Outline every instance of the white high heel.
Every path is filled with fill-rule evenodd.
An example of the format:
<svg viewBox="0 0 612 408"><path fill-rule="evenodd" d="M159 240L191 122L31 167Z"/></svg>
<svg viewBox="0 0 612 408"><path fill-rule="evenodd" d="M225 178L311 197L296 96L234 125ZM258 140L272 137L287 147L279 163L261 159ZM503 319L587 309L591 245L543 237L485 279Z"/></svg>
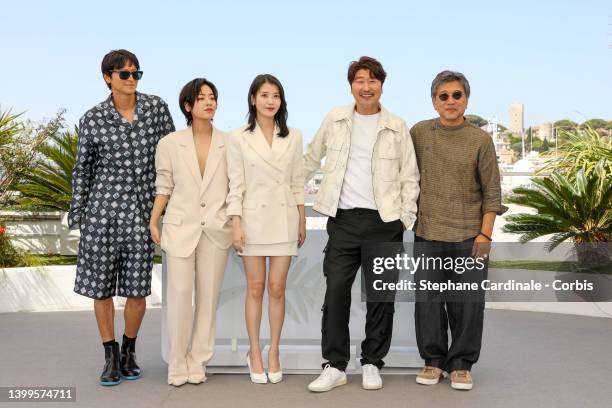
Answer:
<svg viewBox="0 0 612 408"><path fill-rule="evenodd" d="M281 382L283 378L282 365L280 369L278 372L268 372L268 376L270 383L276 384L277 383ZM279 366L280 364L280 355L279 357Z"/></svg>
<svg viewBox="0 0 612 408"><path fill-rule="evenodd" d="M268 378L265 373L266 372L260 373L255 373L251 371L250 358L250 352L247 352L246 359L249 370L250 378L253 383L260 384L265 384L268 382Z"/></svg>
<svg viewBox="0 0 612 408"><path fill-rule="evenodd" d="M280 371L276 372L268 372L269 381L274 384L281 382L283 378L283 374L282 369Z"/></svg>

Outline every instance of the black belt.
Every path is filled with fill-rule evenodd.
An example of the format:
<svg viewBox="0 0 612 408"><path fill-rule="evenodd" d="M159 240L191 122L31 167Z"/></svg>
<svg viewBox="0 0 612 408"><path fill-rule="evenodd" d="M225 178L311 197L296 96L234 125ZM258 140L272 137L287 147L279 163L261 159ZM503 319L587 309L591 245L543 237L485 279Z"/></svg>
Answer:
<svg viewBox="0 0 612 408"><path fill-rule="evenodd" d="M351 213L356 214L374 214L378 215L380 211L373 209L366 208L362 208L344 209L338 208L337 210L337 214L347 214Z"/></svg>

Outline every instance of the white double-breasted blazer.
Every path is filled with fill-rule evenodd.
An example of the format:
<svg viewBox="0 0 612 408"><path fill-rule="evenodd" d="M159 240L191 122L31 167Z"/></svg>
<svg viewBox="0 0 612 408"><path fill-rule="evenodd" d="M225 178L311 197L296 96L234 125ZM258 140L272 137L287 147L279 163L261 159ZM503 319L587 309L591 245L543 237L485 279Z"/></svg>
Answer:
<svg viewBox="0 0 612 408"><path fill-rule="evenodd" d="M227 198L227 216L240 215L246 244L270 244L296 241L298 237L299 217L297 206L304 204L304 187L302 134L298 129L290 128L287 137L278 136L278 127L275 127L272 145L269 145L260 127L256 125L255 129L251 132L244 126L231 132L227 141L227 159L229 182L229 194Z"/></svg>
<svg viewBox="0 0 612 408"><path fill-rule="evenodd" d="M229 188L226 159L226 143L227 135L214 127L204 174L201 176L191 127L170 134L160 140L156 153L156 193L170 195L165 214L162 220L161 248L171 256L182 257L189 256L195 249L203 231L219 248L226 249L231 245L231 224L226 212L227 208L226 200Z"/></svg>

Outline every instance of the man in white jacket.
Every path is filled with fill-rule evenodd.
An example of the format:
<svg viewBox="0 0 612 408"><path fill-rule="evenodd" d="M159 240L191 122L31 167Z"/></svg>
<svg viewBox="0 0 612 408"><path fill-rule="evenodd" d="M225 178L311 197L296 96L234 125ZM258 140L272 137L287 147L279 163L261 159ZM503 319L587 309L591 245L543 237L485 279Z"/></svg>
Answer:
<svg viewBox="0 0 612 408"><path fill-rule="evenodd" d="M326 292L323 306L322 336L323 373L308 386L311 391L322 392L347 383L345 369L350 357L349 318L351 301L351 289L362 260L364 247L373 243L402 242L403 231L412 227L415 221L419 191L419 175L413 145L404 121L381 106L380 99L386 74L381 64L373 58L364 56L349 65L348 79L355 102L347 107L335 108L327 115L304 156L306 181L320 168L325 173L313 209L329 217L327 224L329 239L325 249L323 269L326 280ZM383 387L379 372L384 364L383 359L390 348L394 308L393 302L367 301L366 338L361 344L363 373L362 384L364 389L378 389Z"/></svg>

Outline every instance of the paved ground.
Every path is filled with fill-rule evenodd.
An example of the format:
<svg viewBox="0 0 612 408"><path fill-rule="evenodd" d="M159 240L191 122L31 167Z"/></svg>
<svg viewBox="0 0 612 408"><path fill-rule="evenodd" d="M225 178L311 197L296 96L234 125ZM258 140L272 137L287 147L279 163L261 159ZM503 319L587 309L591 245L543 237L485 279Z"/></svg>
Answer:
<svg viewBox="0 0 612 408"><path fill-rule="evenodd" d="M365 391L360 388L360 376L350 376L348 385L327 393L311 394L305 388L313 376L289 374L281 384L256 385L251 383L246 375L212 375L206 383L175 388L165 384L166 366L160 356L160 309L148 311L138 342L139 360L145 371L142 379L112 387L101 387L96 384L103 351L99 341L92 312L28 313L0 314L1 345L0 350L0 386L75 386L77 390L77 403L0 404L0 406L39 407L67 406L72 407L264 407L268 408L283 407L376 407L556 407L612 407L612 341L612 319L538 313L491 310L486 310L484 344L480 362L474 367L475 389L469 392L452 391L447 380L433 387L417 386L413 376L384 376L384 389L379 391Z"/></svg>

